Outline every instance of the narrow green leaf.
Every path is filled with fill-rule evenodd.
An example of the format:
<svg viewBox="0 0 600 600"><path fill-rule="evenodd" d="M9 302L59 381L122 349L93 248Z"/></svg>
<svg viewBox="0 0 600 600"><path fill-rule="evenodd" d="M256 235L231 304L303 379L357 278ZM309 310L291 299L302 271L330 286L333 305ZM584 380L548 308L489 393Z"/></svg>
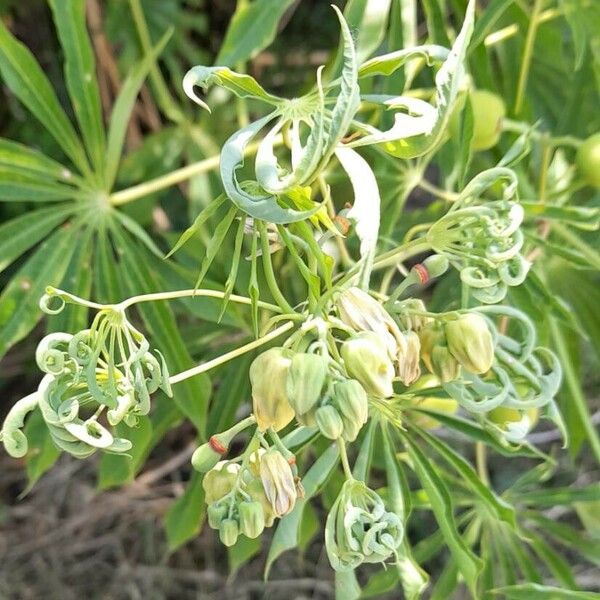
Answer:
<svg viewBox="0 0 600 600"><path fill-rule="evenodd" d="M123 84L112 110L108 132L107 153L105 173L106 189L111 190L116 177L128 123L139 91L151 67L166 45L172 34L172 30L168 30L162 37L151 53L146 56L131 69L127 78Z"/></svg>
<svg viewBox="0 0 600 600"><path fill-rule="evenodd" d="M600 228L600 208L593 207L571 206L554 206L550 204L535 202L529 202L521 201L520 203L525 211L525 215L531 218L545 219L562 221L579 229L590 231L594 231Z"/></svg>
<svg viewBox="0 0 600 600"><path fill-rule="evenodd" d="M445 540L467 585L474 595L476 591L477 579L482 566L481 562L467 546L457 529L453 511L451 497L442 479L430 461L410 438L403 436L405 441L416 473L431 503L432 509Z"/></svg>
<svg viewBox="0 0 600 600"><path fill-rule="evenodd" d="M231 19L218 55L215 61L216 65L233 66L252 58L271 43L275 37L279 21L288 8L294 4L293 0L254 0L250 2L239 2L235 12Z"/></svg>
<svg viewBox="0 0 600 600"><path fill-rule="evenodd" d="M426 17L428 34L432 42L446 46L450 44L445 29L445 18L441 6L444 4L436 0L423 0L422 4Z"/></svg>
<svg viewBox="0 0 600 600"><path fill-rule="evenodd" d="M545 541L542 536L530 530L527 530L528 543L541 560L545 563L555 579L567 588L573 590L577 589L577 585L569 563Z"/></svg>
<svg viewBox="0 0 600 600"><path fill-rule="evenodd" d="M491 0L486 6L479 16L476 22L473 34L470 51L471 52L484 41L486 36L491 32L494 26L504 13L516 0Z"/></svg>
<svg viewBox="0 0 600 600"><path fill-rule="evenodd" d="M74 238L72 243L75 245L69 265L63 279L62 288L81 297L86 298L90 297L92 285L92 271L91 266L93 245L92 244L93 228L87 227L79 232ZM72 304L67 304L59 314L51 316L47 321L47 331L52 332L66 332L75 333L88 327L88 307Z"/></svg>
<svg viewBox="0 0 600 600"><path fill-rule="evenodd" d="M506 522L515 530L517 526L516 519L516 515L514 507L495 494L493 490L483 483L473 468L466 459L454 450L447 444L436 437L431 435L424 430L414 425L413 429L461 476L463 480L489 511L496 519Z"/></svg>
<svg viewBox="0 0 600 600"><path fill-rule="evenodd" d="M0 225L0 272L25 252L34 246L76 210L72 204L59 206L55 206L28 212Z"/></svg>
<svg viewBox="0 0 600 600"><path fill-rule="evenodd" d="M24 431L28 442L28 452L26 456L26 468L28 479L28 484L24 493L29 492L44 473L45 473L53 466L60 455L60 451L53 443L47 426L40 411L36 409L30 415L27 420Z"/></svg>
<svg viewBox="0 0 600 600"><path fill-rule="evenodd" d="M203 474L194 471L192 477L188 483L184 494L177 499L169 508L165 518L165 529L170 552L172 552L197 535L200 531L205 512L204 491L202 486Z"/></svg>
<svg viewBox="0 0 600 600"><path fill-rule="evenodd" d="M344 16L350 28L357 33L355 44L356 45L357 61L360 64L375 52L383 42L386 33L389 11L390 13L391 0L350 0L346 5L344 9Z"/></svg>
<svg viewBox="0 0 600 600"><path fill-rule="evenodd" d="M225 195L221 194L207 205L198 215L190 227L185 230L179 238L177 242L164 258L168 258L176 252L199 231L206 221L213 216L220 207L224 204L227 199Z"/></svg>
<svg viewBox="0 0 600 600"><path fill-rule="evenodd" d="M150 444L152 437L152 425L149 417L140 417L137 425L131 428L121 423L115 429L117 436L130 440L133 448L128 452L129 456L104 453L101 458L97 476L97 486L100 491L121 486L132 481L137 473L141 468L150 448Z"/></svg>
<svg viewBox="0 0 600 600"><path fill-rule="evenodd" d="M149 235L142 226L126 214L118 210L113 213L115 218L121 223L124 228L145 245L148 250L158 258L162 258L163 254Z"/></svg>
<svg viewBox="0 0 600 600"><path fill-rule="evenodd" d="M261 551L262 543L261 545L262 538L260 537L252 539L248 538L243 535L239 535L237 543L227 549L229 568L229 576L234 577L238 570Z"/></svg>
<svg viewBox="0 0 600 600"><path fill-rule="evenodd" d="M62 228L45 241L28 260L5 288L0 296L0 357L4 355L12 345L24 338L31 330L42 316L38 303L48 285L59 287L67 268L74 249L74 233L72 226Z"/></svg>
<svg viewBox="0 0 600 600"><path fill-rule="evenodd" d="M17 142L5 139L0 139L0 169L7 168L14 174L19 174L31 177L53 181L70 184L81 184L82 180L61 164L38 151Z"/></svg>
<svg viewBox="0 0 600 600"><path fill-rule="evenodd" d="M523 492L518 495L518 502L532 505L537 508L541 508L562 505L570 506L576 502L594 502L600 500L600 483L595 484L591 484L583 488L566 487L562 488L531 490L533 491Z"/></svg>
<svg viewBox="0 0 600 600"><path fill-rule="evenodd" d="M598 600L599 595L591 592L585 592L571 591L554 587L541 585L533 583L528 583L502 587L491 591L491 594L499 596L507 600L530 600L534 598L537 600Z"/></svg>
<svg viewBox="0 0 600 600"><path fill-rule="evenodd" d="M106 156L106 144L99 88L96 76L96 66L94 54L86 28L85 0L49 0L54 19L65 57L65 79L75 114L93 166L100 175Z"/></svg>
<svg viewBox="0 0 600 600"><path fill-rule="evenodd" d="M67 155L80 170L84 174L90 174L89 164L86 158L85 152L72 124L65 114L48 79L27 47L16 39L8 30L5 24L0 19L0 72L6 84L12 92L33 114L55 139Z"/></svg>

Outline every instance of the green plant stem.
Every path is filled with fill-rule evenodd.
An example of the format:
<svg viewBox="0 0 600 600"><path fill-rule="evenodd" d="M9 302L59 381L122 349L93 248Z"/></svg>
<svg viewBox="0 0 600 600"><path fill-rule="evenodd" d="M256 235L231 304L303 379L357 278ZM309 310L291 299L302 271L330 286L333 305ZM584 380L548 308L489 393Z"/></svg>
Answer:
<svg viewBox="0 0 600 600"><path fill-rule="evenodd" d="M226 293L215 290L201 289L188 289L169 292L162 292L140 295L132 297L116 305L114 308L123 310L137 303L167 300L189 297L210 297L223 299L227 296ZM252 305L252 300L248 297L231 294L227 299L241 304ZM257 301L258 307L277 312L282 312L280 307L276 305L261 301Z"/></svg>
<svg viewBox="0 0 600 600"><path fill-rule="evenodd" d="M544 139L550 147L566 146L578 148L584 141L576 137L568 135L555 137L549 136L547 132L543 132L536 130L530 123L505 118L502 121L502 130L504 131L518 133L524 133L528 132L531 137L532 138L537 140Z"/></svg>
<svg viewBox="0 0 600 600"><path fill-rule="evenodd" d="M178 108L171 95L156 62L155 61L150 70L150 79L155 91L158 102L163 113L171 120L177 123L182 123L185 119L183 112ZM140 0L129 0L129 4L137 34L139 38L142 49L144 55L149 55L152 51L152 42Z"/></svg>
<svg viewBox="0 0 600 600"><path fill-rule="evenodd" d="M273 268L270 251L266 224L259 220L257 223L259 234L262 253L263 270L270 291L277 303L285 313L296 313L282 293L279 288Z"/></svg>
<svg viewBox="0 0 600 600"><path fill-rule="evenodd" d="M479 441L475 443L476 461L477 472L482 482L488 487L490 487L490 483L487 465L487 450L485 444Z"/></svg>
<svg viewBox="0 0 600 600"><path fill-rule="evenodd" d="M550 328L555 347L563 368L564 378L564 382L570 393L572 401L570 405L576 412L581 422L595 457L598 462L600 462L600 438L593 424L586 400L582 392L579 380L579 375L575 370L569 356L569 350L561 330L555 319L551 317L549 319Z"/></svg>
<svg viewBox="0 0 600 600"><path fill-rule="evenodd" d="M346 445L342 438L337 438L337 444L339 449L341 461L345 476L349 481L354 479L349 463L347 454Z"/></svg>
<svg viewBox="0 0 600 600"><path fill-rule="evenodd" d="M521 64L518 81L514 109L514 114L519 115L522 109L525 90L528 78L533 53L533 49L538 27L540 23L540 15L543 8L544 0L535 0L532 12L530 17Z"/></svg>
<svg viewBox="0 0 600 600"><path fill-rule="evenodd" d="M220 153L173 171L167 174L114 193L109 196L109 201L111 205L116 206L122 205L149 195L181 183L197 175L211 171L219 167L220 161ZM248 144L244 152L245 156L255 153L259 145L259 142ZM280 135L275 138L274 143L275 146L281 145L284 138Z"/></svg>
<svg viewBox="0 0 600 600"><path fill-rule="evenodd" d="M518 34L519 32L519 26L515 23L514 23L489 34L485 37L484 43L487 48L495 45ZM538 21L540 24L557 18L563 15L563 11L558 8L551 8L540 13Z"/></svg>
<svg viewBox="0 0 600 600"><path fill-rule="evenodd" d="M202 364L172 376L168 379L170 384L174 384L189 378L205 372L255 349L267 343L293 328L295 323L289 321L268 334L260 338Z"/></svg>

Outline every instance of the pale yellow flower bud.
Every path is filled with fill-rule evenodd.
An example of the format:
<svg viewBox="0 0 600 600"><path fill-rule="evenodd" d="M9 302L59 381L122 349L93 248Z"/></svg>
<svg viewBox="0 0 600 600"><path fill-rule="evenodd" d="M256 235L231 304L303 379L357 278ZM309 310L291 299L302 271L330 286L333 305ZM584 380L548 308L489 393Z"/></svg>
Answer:
<svg viewBox="0 0 600 600"><path fill-rule="evenodd" d="M253 410L259 430L264 431L269 428L278 431L287 425L294 418L294 412L288 400L287 393L287 377L291 362L291 353L283 348L272 348L261 354L254 360L250 368L249 372L252 389Z"/></svg>
<svg viewBox="0 0 600 600"><path fill-rule="evenodd" d="M288 462L279 451L271 449L266 452L261 458L260 463L260 475L265 493L274 513L277 517L281 517L291 512L294 507L297 496L297 491L292 470Z"/></svg>

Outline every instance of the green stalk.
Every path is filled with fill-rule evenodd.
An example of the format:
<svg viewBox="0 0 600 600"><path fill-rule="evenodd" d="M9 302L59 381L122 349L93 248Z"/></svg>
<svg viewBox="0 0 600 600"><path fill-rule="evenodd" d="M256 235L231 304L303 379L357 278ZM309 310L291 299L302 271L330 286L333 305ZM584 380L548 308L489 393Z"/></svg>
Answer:
<svg viewBox="0 0 600 600"><path fill-rule="evenodd" d="M152 85L155 91L158 102L164 114L170 119L176 123L180 123L185 120L185 116L177 106L170 93L156 62L155 61L150 70L150 77ZM129 0L130 8L142 49L144 55L149 55L152 51L152 43L140 0Z"/></svg>
<svg viewBox="0 0 600 600"><path fill-rule="evenodd" d="M563 334L555 319L551 317L549 321L551 332L555 347L562 365L564 376L564 382L572 398L572 406L576 412L582 423L587 438L597 461L600 463L600 439L591 419L591 415L585 398L582 392L579 380L579 375L575 370L569 356L569 350Z"/></svg>
<svg viewBox="0 0 600 600"><path fill-rule="evenodd" d="M269 288L276 302L284 313L294 314L295 312L282 293L279 288L272 264L268 238L267 228L265 222L261 221L257 221L257 227L259 232L262 254L262 258L264 274Z"/></svg>
<svg viewBox="0 0 600 600"><path fill-rule="evenodd" d="M533 52L533 49L538 27L540 23L540 15L543 8L544 0L535 0L528 27L519 76L515 101L514 112L517 116L521 112L524 96L526 86L530 69Z"/></svg>

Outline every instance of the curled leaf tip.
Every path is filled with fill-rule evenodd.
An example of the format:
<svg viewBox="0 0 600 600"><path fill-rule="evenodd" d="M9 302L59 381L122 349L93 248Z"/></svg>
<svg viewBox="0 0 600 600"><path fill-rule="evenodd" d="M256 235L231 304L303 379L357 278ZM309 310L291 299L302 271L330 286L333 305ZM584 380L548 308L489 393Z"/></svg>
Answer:
<svg viewBox="0 0 600 600"><path fill-rule="evenodd" d="M191 68L186 74L183 79L182 86L187 96L202 108L206 110L211 113L210 107L198 96L194 90L194 86L199 83L199 78L196 72L196 68Z"/></svg>

